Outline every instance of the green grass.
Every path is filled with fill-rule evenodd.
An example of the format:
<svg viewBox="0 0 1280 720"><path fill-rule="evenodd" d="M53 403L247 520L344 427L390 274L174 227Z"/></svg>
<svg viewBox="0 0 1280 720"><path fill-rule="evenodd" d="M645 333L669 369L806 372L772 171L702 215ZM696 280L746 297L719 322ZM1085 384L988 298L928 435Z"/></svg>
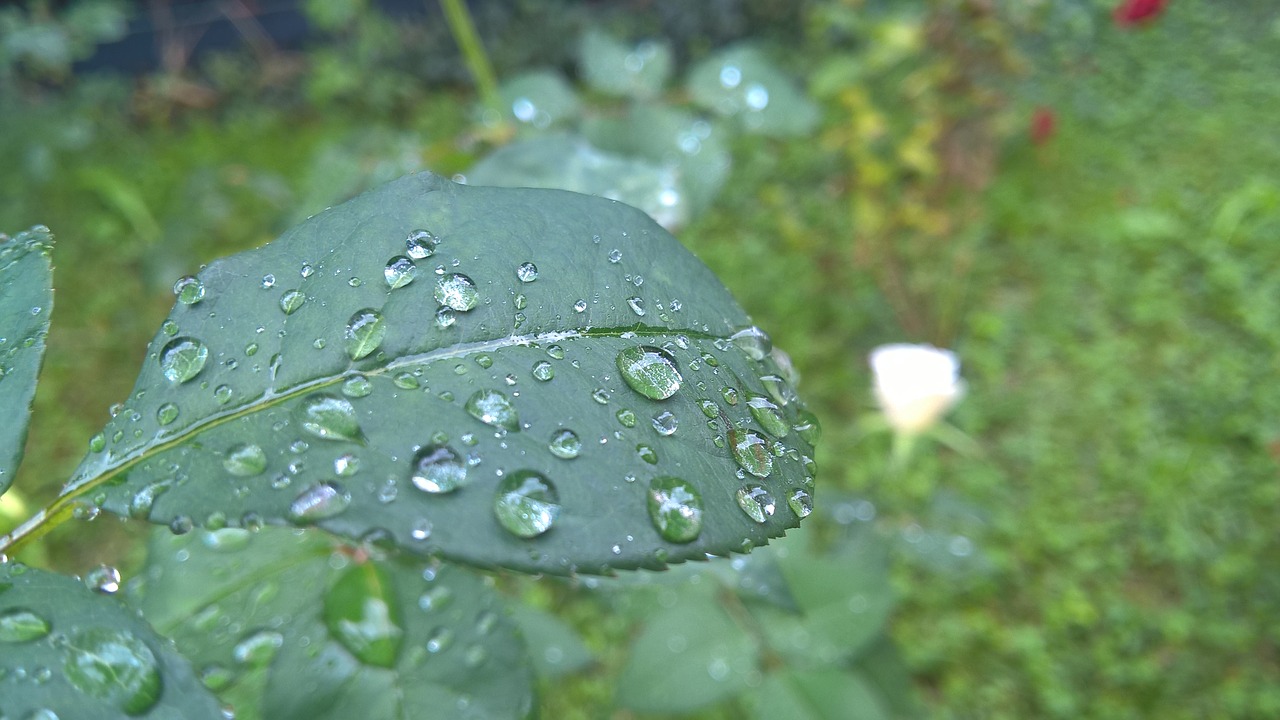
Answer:
<svg viewBox="0 0 1280 720"><path fill-rule="evenodd" d="M1061 43L1078 51L1040 64L1016 94L1015 103L1049 103L1059 115L1059 133L1044 147L1013 137L988 195L980 249L956 342L970 391L951 420L983 446L984 455L969 458L926 444L903 475L886 472L886 440L863 432L858 420L871 409L866 353L878 343L905 339L870 276L855 268L840 163L815 142L740 141L734 173L716 208L681 234L797 363L805 396L824 420L818 489L866 493L882 507L881 524L890 533L909 526L972 536L982 561L951 568L904 549L894 571L903 601L892 628L931 710L939 718L1250 718L1280 716L1280 542L1276 522L1280 494L1280 201L1280 134L1274 133L1280 51L1270 12L1226 11L1209 3L1175 3L1158 25L1138 33L1100 29L1092 38ZM362 178L330 177L335 163L347 174L378 176L380 156L413 136L418 159L448 174L466 165L453 140L467 127L464 104L447 93L430 97L409 122L393 123L359 148L349 141L369 120L354 114L242 109L162 126L127 122L117 101L102 101L118 120L89 125L82 104L57 100L4 123L22 127L0 143L12 163L1 183L0 226L11 232L41 221L57 233L57 303L27 459L16 486L29 498L47 500L73 467L110 406L128 393L142 350L171 300L167 284L211 258L264 242L295 219L356 188ZM116 540L107 546L61 533L50 547L57 565L78 572L129 544L113 524L97 531ZM614 668L626 626L597 622L601 609L583 602L570 615ZM602 670L551 695L547 711L608 703L608 674Z"/></svg>

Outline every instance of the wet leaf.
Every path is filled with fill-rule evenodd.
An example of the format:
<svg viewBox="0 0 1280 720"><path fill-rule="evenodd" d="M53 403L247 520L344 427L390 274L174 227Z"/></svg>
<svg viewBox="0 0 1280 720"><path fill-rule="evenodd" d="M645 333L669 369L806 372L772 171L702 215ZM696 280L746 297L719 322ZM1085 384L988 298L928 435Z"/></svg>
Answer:
<svg viewBox="0 0 1280 720"><path fill-rule="evenodd" d="M562 75L554 71L542 70L520 74L504 82L498 90L509 118L537 129L544 129L552 125L577 118L580 112L581 104L575 92Z"/></svg>
<svg viewBox="0 0 1280 720"><path fill-rule="evenodd" d="M532 704L532 676L523 642L495 592L479 576L456 566L432 564L426 568L392 559L376 559L336 546L331 539L317 532L266 528L256 533L230 528L176 536L162 531L152 535L142 606L146 618L169 633L225 701L235 707L238 720L320 720L356 717L383 720L415 717L428 709L477 718L524 718Z"/></svg>
<svg viewBox="0 0 1280 720"><path fill-rule="evenodd" d="M819 119L818 108L774 62L758 49L750 45L736 45L725 49L703 60L690 70L687 84L689 93L694 102L721 115L735 118L748 131L773 136L796 136L812 132Z"/></svg>
<svg viewBox="0 0 1280 720"><path fill-rule="evenodd" d="M53 301L51 252L53 239L47 228L38 226L7 240L0 234L0 408L4 408L5 416L0 424L0 496L9 488L22 457L37 380L43 357Z"/></svg>
<svg viewBox="0 0 1280 720"><path fill-rule="evenodd" d="M889 720L892 716L885 708L873 687L859 673L833 668L824 668L810 671L796 671L782 670L767 677L761 686L750 693L748 703L752 710L752 717L761 720L784 717L799 720Z"/></svg>
<svg viewBox="0 0 1280 720"><path fill-rule="evenodd" d="M799 422L802 405L762 335L739 332L751 322L705 266L641 212L619 203L565 192L460 186L425 174L406 177L312 218L261 249L213 262L197 275L205 293L197 305L178 303L152 343L134 391L85 459L59 502L86 497L110 511L176 526L281 524L312 525L356 539L375 531L409 552L442 555L465 563L562 574L650 566L748 549L797 526L800 516L785 503L790 493L811 487L813 450L804 433L770 437L739 398L768 395L788 422ZM656 517L649 509L653 482L663 476L691 483L700 495L699 533L666 540L653 519L684 511L675 495ZM771 514L750 518L736 500L748 472L778 498ZM410 258L421 273L407 285L383 281L389 261ZM581 439L571 458L552 450L565 429ZM290 313L281 309L280 297L296 290L307 298ZM378 315L379 331L368 331L367 312ZM346 344L351 334L360 338L356 354Z"/></svg>
<svg viewBox="0 0 1280 720"><path fill-rule="evenodd" d="M612 95L640 98L653 98L660 94L672 72L674 55L668 43L652 40L644 40L631 47L595 28L584 33L579 46L579 68L585 82L595 90Z"/></svg>
<svg viewBox="0 0 1280 720"><path fill-rule="evenodd" d="M200 685L187 661L176 653L134 610L117 598L95 592L78 580L13 563L0 564L0 711L13 718L44 717L39 711L53 712L58 717L112 720L138 717L222 720L218 702Z"/></svg>

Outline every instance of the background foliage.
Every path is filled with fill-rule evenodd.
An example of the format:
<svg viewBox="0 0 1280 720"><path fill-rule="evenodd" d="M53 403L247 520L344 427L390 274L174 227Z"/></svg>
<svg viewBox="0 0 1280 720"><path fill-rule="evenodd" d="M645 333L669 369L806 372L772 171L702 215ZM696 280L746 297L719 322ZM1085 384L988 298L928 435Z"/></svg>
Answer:
<svg viewBox="0 0 1280 720"><path fill-rule="evenodd" d="M675 79L734 40L751 39L822 108L818 129L798 139L727 133L732 166L719 192L680 234L792 357L826 430L818 453L820 517L778 548L803 562L781 564L793 589L804 563L836 562L833 571L885 551L896 602L889 630L926 712L937 717L1260 717L1280 715L1278 539L1280 396L1267 389L1280 368L1279 138L1269 130L1279 99L1280 24L1271 3L1179 0L1149 23L1117 26L1109 3L1064 0L1030 3L728 0L704 3L477 3L475 17L502 81L535 64L563 73L593 112L613 116L626 104L590 88L564 38L594 27L628 43L653 37L670 43ZM59 292L25 465L0 508L5 525L52 497L132 381L143 347L171 303L170 284L214 257L261 244L289 225L369 186L418 168L460 174L512 137L481 114L443 23L430 14L399 21L364 4L315 1L307 6L319 36L302 52L269 48L195 56L140 79L65 72L79 39L43 70L10 48L0 96L0 151L11 162L0 180L0 228L54 225ZM503 590L537 608L556 607L585 640L581 649L540 624L552 648L543 678L566 671L565 656L594 659L540 698L547 717L596 717L619 701L640 711L677 712L636 696L647 676L629 661L627 638L644 644L646 621L677 606L743 623L716 584L744 593L741 579L668 574L641 592L616 592L610 584L499 580ZM952 418L983 450L971 456L926 443L902 472L888 466L888 438L868 429L867 350L900 339L941 343L959 351L971 392ZM747 635L755 654L727 645L802 696L830 672L861 673L827 686L894 688L892 645L874 637L841 645L852 654L815 671L795 664L775 637ZM138 568L145 539L102 519L57 532L29 558L78 574L104 560ZM764 713L749 686L735 700L700 711L708 718ZM116 25L62 18L64 38L110 39ZM896 691L858 705L914 716ZM697 113L678 85L660 92L662 106ZM745 603L767 618L768 598Z"/></svg>

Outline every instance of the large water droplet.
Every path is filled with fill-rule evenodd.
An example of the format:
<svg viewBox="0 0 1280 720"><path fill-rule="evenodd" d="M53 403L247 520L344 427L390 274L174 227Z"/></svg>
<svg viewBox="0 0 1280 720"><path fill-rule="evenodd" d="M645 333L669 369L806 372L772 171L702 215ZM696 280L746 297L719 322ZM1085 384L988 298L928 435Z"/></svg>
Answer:
<svg viewBox="0 0 1280 720"><path fill-rule="evenodd" d="M346 327L345 334L347 351L352 360L358 360L372 353L381 343L388 329L381 314L372 309L362 309L352 315Z"/></svg>
<svg viewBox="0 0 1280 720"><path fill-rule="evenodd" d="M650 399L661 400L673 396L681 387L682 378L672 357L662 349L649 346L632 346L619 352L616 359L617 366L624 380L632 389Z"/></svg>
<svg viewBox="0 0 1280 720"><path fill-rule="evenodd" d="M47 635L50 631L50 623L39 615L29 610L17 608L0 611L0 643L16 643L27 642L39 639Z"/></svg>
<svg viewBox="0 0 1280 720"><path fill-rule="evenodd" d="M812 445L816 445L821 436L821 427L817 416L813 413L803 408L795 410L796 422L792 427L800 436L804 440Z"/></svg>
<svg viewBox="0 0 1280 720"><path fill-rule="evenodd" d="M732 429L729 432L729 440L732 447L732 454L739 465L745 470L753 475L763 478L769 476L772 470L772 457L769 450L767 441L755 432Z"/></svg>
<svg viewBox="0 0 1280 720"><path fill-rule="evenodd" d="M345 511L351 502L351 494L336 482L324 482L312 486L296 497L289 507L289 517L296 522L309 523L333 517Z"/></svg>
<svg viewBox="0 0 1280 720"><path fill-rule="evenodd" d="M664 410L655 415L652 419L653 426L658 433L663 436L671 436L678 430L678 419L673 413Z"/></svg>
<svg viewBox="0 0 1280 720"><path fill-rule="evenodd" d="M207 360L209 352L207 346L200 341L189 337L180 337L172 340L164 346L159 355L159 362L165 377L172 383L184 383L195 377L203 368Z"/></svg>
<svg viewBox="0 0 1280 720"><path fill-rule="evenodd" d="M764 331L757 327L751 326L735 333L730 337L734 344L753 360L763 360L772 350L772 340Z"/></svg>
<svg viewBox="0 0 1280 720"><path fill-rule="evenodd" d="M545 382L553 379L555 374L553 366L548 361L537 361L532 368L531 373L535 379Z"/></svg>
<svg viewBox="0 0 1280 720"><path fill-rule="evenodd" d="M788 498L788 505L798 518L804 518L811 514L813 507L813 501L812 494L802 488L797 488L792 491Z"/></svg>
<svg viewBox="0 0 1280 720"><path fill-rule="evenodd" d="M548 446L551 453L559 458L570 459L578 457L582 447L582 443L578 435L569 429L559 429L553 433Z"/></svg>
<svg viewBox="0 0 1280 720"><path fill-rule="evenodd" d="M514 432L519 431L519 421L517 412L507 396L501 392L494 390L478 390L466 402L464 406L467 412L477 419L487 424Z"/></svg>
<svg viewBox="0 0 1280 720"><path fill-rule="evenodd" d="M205 295L205 288L202 282L193 276L183 276L176 281L173 287L173 291L179 302L185 305L193 305L201 301Z"/></svg>
<svg viewBox="0 0 1280 720"><path fill-rule="evenodd" d="M494 512L498 521L506 530L522 538L532 538L542 534L551 528L560 511L558 492L552 483L541 475L532 471L523 470L509 474L499 486L494 500Z"/></svg>
<svg viewBox="0 0 1280 720"><path fill-rule="evenodd" d="M283 293L279 302L279 306L282 312L287 315L291 315L305 304L306 298L304 294L298 290L294 289L290 289Z"/></svg>
<svg viewBox="0 0 1280 720"><path fill-rule="evenodd" d="M538 277L538 270L535 264L531 262L524 262L517 267L516 272L518 279L522 282L527 283L535 281Z"/></svg>
<svg viewBox="0 0 1280 720"><path fill-rule="evenodd" d="M121 583L121 575L117 568L104 564L91 569L84 577L84 584L90 589L105 594L113 594L119 590Z"/></svg>
<svg viewBox="0 0 1280 720"><path fill-rule="evenodd" d="M389 260L384 269L384 280L390 289L398 289L411 283L418 276L418 269L410 258L403 256L395 256Z"/></svg>
<svg viewBox="0 0 1280 720"><path fill-rule="evenodd" d="M776 404L761 395L749 395L747 404L753 417L770 435L780 438L786 435L789 430L788 423L782 416Z"/></svg>
<svg viewBox="0 0 1280 720"><path fill-rule="evenodd" d="M449 447L441 445L427 445L414 456L411 480L416 487L428 493L444 493L451 492L465 485L467 481L467 466L462 457Z"/></svg>
<svg viewBox="0 0 1280 720"><path fill-rule="evenodd" d="M173 403L164 403L157 408L156 416L157 422L161 425L168 425L172 423L178 418L180 411L177 405Z"/></svg>
<svg viewBox="0 0 1280 720"><path fill-rule="evenodd" d="M346 379L342 385L342 393L349 398L359 398L368 396L372 391L372 383L364 375L355 375Z"/></svg>
<svg viewBox="0 0 1280 720"><path fill-rule="evenodd" d="M422 259L433 255L440 241L435 235L426 230L415 230L410 233L406 241L406 250L408 255L414 259Z"/></svg>
<svg viewBox="0 0 1280 720"><path fill-rule="evenodd" d="M155 705L161 695L162 681L155 655L143 641L127 631L102 628L92 628L76 632L67 642L63 668L67 680L81 692L115 706L128 715L141 715Z"/></svg>
<svg viewBox="0 0 1280 720"><path fill-rule="evenodd" d="M696 488L685 480L669 476L662 476L653 479L650 484L647 503L649 515L655 527L663 538L671 542L682 543L690 542L698 537L702 528L703 507L702 498Z"/></svg>
<svg viewBox="0 0 1280 720"><path fill-rule="evenodd" d="M302 401L296 412L303 430L319 438L331 440L342 440L364 444L365 437L357 421L355 410L351 403L344 398L323 394L313 394Z"/></svg>
<svg viewBox="0 0 1280 720"><path fill-rule="evenodd" d="M227 452L223 462L224 467L230 474L241 477L249 477L258 475L265 471L267 460L264 450L259 446L247 443L232 446Z"/></svg>
<svg viewBox="0 0 1280 720"><path fill-rule="evenodd" d="M352 567L343 574L324 597L324 620L330 634L358 659L367 665L390 668L395 666L404 634L402 613L391 577L379 564L371 562Z"/></svg>
<svg viewBox="0 0 1280 720"><path fill-rule="evenodd" d="M774 514L776 507L776 503L772 495L761 485L752 483L740 487L736 494L737 503L742 510L757 523L764 523L768 517Z"/></svg>
<svg viewBox="0 0 1280 720"><path fill-rule="evenodd" d="M440 277L437 281L434 297L440 305L459 312L471 311L479 303L479 293L473 280L466 275L455 273Z"/></svg>

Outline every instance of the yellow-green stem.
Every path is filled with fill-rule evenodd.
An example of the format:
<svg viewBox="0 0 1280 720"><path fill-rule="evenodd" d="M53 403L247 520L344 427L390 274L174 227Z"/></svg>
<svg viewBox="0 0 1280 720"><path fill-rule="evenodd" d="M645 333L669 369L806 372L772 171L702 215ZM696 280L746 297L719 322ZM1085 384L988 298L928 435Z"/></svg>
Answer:
<svg viewBox="0 0 1280 720"><path fill-rule="evenodd" d="M482 101L486 109L501 113L502 104L498 92L494 71L476 30L470 14L464 0L439 0L451 33L463 54L464 60L472 77L475 82Z"/></svg>

